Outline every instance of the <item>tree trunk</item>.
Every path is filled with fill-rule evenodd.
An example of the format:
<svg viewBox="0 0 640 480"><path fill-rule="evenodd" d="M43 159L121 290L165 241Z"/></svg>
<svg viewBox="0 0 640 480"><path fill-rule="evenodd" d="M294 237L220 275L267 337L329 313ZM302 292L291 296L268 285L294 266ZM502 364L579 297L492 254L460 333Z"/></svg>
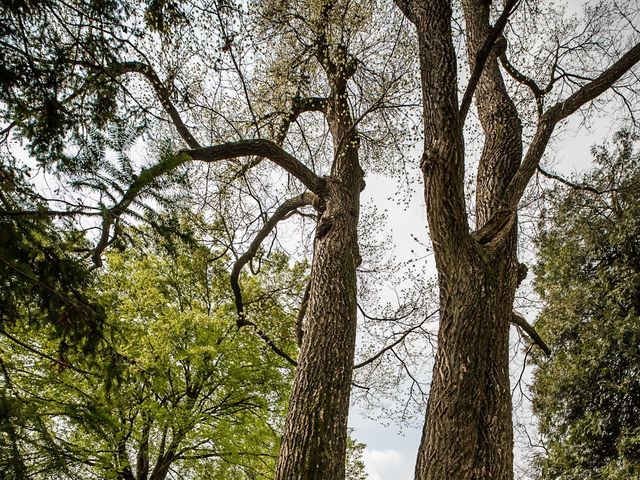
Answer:
<svg viewBox="0 0 640 480"><path fill-rule="evenodd" d="M516 250L517 240L514 222L507 223L488 239L478 240L470 232L464 197L464 156L463 123L458 106L456 52L453 45L451 27L451 4L446 0L423 2L411 0L397 3L417 28L421 66L425 136L424 154L421 166L424 178L427 215L438 273L440 297L440 323L436 358L422 439L419 449L415 475L416 480L512 480L513 441L508 357L509 325L518 277ZM501 200L522 158L521 129L516 110L506 92L493 51L489 56L475 92L476 102L485 135L485 142L477 175L477 227L481 228L502 208ZM470 68L474 69L476 57L489 33L489 3L476 0L464 0L464 5Z"/></svg>
<svg viewBox="0 0 640 480"><path fill-rule="evenodd" d="M416 480L475 479L507 480L512 478L513 448L508 356L509 338L509 322L517 278L517 264L512 254L516 236L511 234L512 240L498 252L488 253L484 248L470 244L469 249L444 270L439 271L441 312L438 346L425 424L416 467Z"/></svg>
<svg viewBox="0 0 640 480"><path fill-rule="evenodd" d="M356 269L360 262L357 234L360 193L364 187L363 174L358 158L359 140L347 100L346 87L347 77L342 70L346 64L346 56L327 70L332 90L325 113L333 140L334 158L330 176L326 177L326 193L320 199L320 216L316 230L307 315L300 353L276 471L276 480L342 480L345 476L347 427L357 324L357 302Z"/></svg>
<svg viewBox="0 0 640 480"><path fill-rule="evenodd" d="M351 207L353 198L347 186L330 181L326 208L319 221L316 234L310 294L305 331L283 437L276 476L276 480L336 480L344 478L348 412L356 332L356 267L359 260L356 233L359 211Z"/></svg>

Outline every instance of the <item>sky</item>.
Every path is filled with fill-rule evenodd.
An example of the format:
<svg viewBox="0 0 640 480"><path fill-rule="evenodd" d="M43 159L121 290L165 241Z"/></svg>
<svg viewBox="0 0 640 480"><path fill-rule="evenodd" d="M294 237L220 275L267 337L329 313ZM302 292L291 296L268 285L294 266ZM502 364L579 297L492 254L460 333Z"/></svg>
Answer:
<svg viewBox="0 0 640 480"><path fill-rule="evenodd" d="M356 404L350 412L349 425L354 429L353 436L359 441L367 445L363 458L370 480L413 480L413 472L422 426L422 418L415 420L415 425L399 427L393 425L385 426L378 420L373 420ZM407 205L397 205L393 198L397 188L388 178L367 176L366 180L367 186L363 193L363 206L375 198L378 208L388 210L388 218L384 233L391 233L396 255L401 259L412 257L410 251L416 248L416 242L411 238L411 234L426 241L426 212L420 183Z"/></svg>

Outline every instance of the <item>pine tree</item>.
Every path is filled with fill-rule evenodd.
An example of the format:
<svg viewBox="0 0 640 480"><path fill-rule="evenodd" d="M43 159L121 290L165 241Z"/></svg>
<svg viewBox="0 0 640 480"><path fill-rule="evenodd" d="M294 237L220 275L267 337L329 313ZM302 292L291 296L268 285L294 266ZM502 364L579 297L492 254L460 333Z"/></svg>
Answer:
<svg viewBox="0 0 640 480"><path fill-rule="evenodd" d="M594 149L595 167L578 185L557 189L537 240L539 263L536 269L536 288L546 304L536 326L545 337L552 351L550 358L535 354L533 362L537 367L533 387L535 412L539 418L541 431L545 439L546 453L538 459L539 479L627 479L640 477L640 156L633 149L632 139L627 132L616 135L617 148L613 151L603 146Z"/></svg>

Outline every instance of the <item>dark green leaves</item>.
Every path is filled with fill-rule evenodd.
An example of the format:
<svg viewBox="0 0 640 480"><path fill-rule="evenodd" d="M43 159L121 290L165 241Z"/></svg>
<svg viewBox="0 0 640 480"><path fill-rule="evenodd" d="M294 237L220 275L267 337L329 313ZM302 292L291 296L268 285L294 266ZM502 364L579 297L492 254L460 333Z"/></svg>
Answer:
<svg viewBox="0 0 640 480"><path fill-rule="evenodd" d="M628 479L640 475L640 450L636 447L640 441L640 158L633 148L632 136L623 132L616 135L616 149L612 152L605 146L593 149L597 167L583 181L601 193L580 189L559 190L554 193L548 221L543 227L538 242L540 261L536 271L536 286L546 305L536 326L547 340L553 352L549 361L538 355L533 362L538 366L534 387L534 408L540 420L540 429L547 437L548 455L539 459L540 477L546 479Z"/></svg>

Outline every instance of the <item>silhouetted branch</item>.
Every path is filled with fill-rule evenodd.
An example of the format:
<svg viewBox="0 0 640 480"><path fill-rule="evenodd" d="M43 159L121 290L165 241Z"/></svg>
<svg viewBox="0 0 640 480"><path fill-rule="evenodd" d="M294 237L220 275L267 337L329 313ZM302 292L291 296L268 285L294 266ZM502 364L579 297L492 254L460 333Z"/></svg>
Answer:
<svg viewBox="0 0 640 480"><path fill-rule="evenodd" d="M291 364L295 366L297 362L277 346L272 339L253 322L246 318L239 279L242 268L255 256L261 244L264 240L274 229L279 222L287 217L289 213L303 206L312 204L317 197L308 191L302 194L287 200L281 205L276 210L257 234L245 253L237 259L232 269L230 280L238 316L237 323L238 328L249 326L253 327L256 332L267 344L274 352L285 359Z"/></svg>
<svg viewBox="0 0 640 480"><path fill-rule="evenodd" d="M511 322L512 323L522 329L532 341L535 344L545 353L548 355L551 355L551 350L538 333L535 329L534 326L527 322L527 320L520 314L514 310L512 313Z"/></svg>
<svg viewBox="0 0 640 480"><path fill-rule="evenodd" d="M439 309L426 316L420 324L414 326L405 331L397 340L390 344L385 347L368 359L354 365L354 369L358 369L367 365L373 362L379 358L387 352L391 350L405 340L407 336L416 330L421 328L424 323L435 315L439 313Z"/></svg>

